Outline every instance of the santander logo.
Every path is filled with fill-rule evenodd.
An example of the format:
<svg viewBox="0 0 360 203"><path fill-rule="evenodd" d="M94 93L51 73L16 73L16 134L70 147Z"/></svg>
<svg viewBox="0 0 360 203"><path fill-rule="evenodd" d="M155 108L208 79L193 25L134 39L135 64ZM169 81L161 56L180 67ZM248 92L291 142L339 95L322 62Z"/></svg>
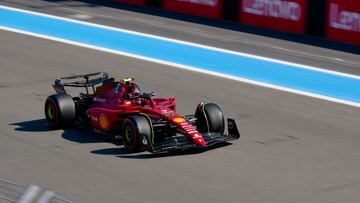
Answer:
<svg viewBox="0 0 360 203"><path fill-rule="evenodd" d="M329 26L334 28L351 31L358 32L360 32L360 13L342 10L339 10L339 5L332 3L330 5L330 11Z"/></svg>
<svg viewBox="0 0 360 203"><path fill-rule="evenodd" d="M298 3L289 1L279 0L243 0L242 9L243 12L262 16L267 16L271 17L284 19L294 21L299 21L302 15L302 11L301 7Z"/></svg>
<svg viewBox="0 0 360 203"><path fill-rule="evenodd" d="M214 7L217 6L218 2L218 0L177 0L181 2L186 2L195 4L199 4L203 5L210 6Z"/></svg>

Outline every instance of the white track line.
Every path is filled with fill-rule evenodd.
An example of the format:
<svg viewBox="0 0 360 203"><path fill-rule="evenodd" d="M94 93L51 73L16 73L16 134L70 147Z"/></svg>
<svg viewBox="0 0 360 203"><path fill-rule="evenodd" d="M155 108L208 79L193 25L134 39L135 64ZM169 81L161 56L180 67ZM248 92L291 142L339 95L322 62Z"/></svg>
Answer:
<svg viewBox="0 0 360 203"><path fill-rule="evenodd" d="M17 202L18 203L31 203L37 195L39 193L40 189L38 186L34 185L29 185L29 186L26 190L21 196Z"/></svg>
<svg viewBox="0 0 360 203"><path fill-rule="evenodd" d="M357 107L360 107L360 103L353 102L349 101L326 96L293 89L288 88L270 84L256 81L234 76L224 74L195 67L185 65L152 58L143 56L96 46L64 39L44 35L21 30L0 26L0 29L18 33L27 35L46 39L64 43L83 47L111 53L157 63L203 73L225 78L256 85L279 90L316 98ZM93 26L103 28L121 31L165 40L199 47L240 55L267 61L290 65L296 66L300 68L304 68L332 74L351 78L360 79L360 76L357 76L344 73L316 68L309 66L282 61L274 59L257 56L243 53L230 51L212 47L172 39L126 30L91 23L44 14L20 9L12 8L4 6L0 6L2 8L13 10L54 18Z"/></svg>
<svg viewBox="0 0 360 203"><path fill-rule="evenodd" d="M321 95L293 89L288 88L270 84L256 81L234 76L224 74L195 67L165 61L143 56L105 48L86 44L72 41L54 37L29 32L6 27L0 26L0 29L18 33L27 35L46 39L50 40L64 43L83 47L97 50L124 56L130 57L161 64L171 66L203 73L220 77L234 80L261 86L270 88L284 91L298 94L307 96L321 99L334 102L353 106L360 107L360 103L353 102L334 98Z"/></svg>

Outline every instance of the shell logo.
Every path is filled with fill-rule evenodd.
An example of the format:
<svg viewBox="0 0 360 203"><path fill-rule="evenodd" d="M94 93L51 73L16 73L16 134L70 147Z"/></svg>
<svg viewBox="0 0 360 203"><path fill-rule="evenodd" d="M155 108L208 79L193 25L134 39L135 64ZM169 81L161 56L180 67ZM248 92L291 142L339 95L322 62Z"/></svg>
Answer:
<svg viewBox="0 0 360 203"><path fill-rule="evenodd" d="M181 117L175 117L177 118L173 118L173 121L176 123L180 123L185 122L185 119Z"/></svg>
<svg viewBox="0 0 360 203"><path fill-rule="evenodd" d="M109 125L109 122L107 117L103 114L102 113L99 117L99 126L103 129L108 129Z"/></svg>

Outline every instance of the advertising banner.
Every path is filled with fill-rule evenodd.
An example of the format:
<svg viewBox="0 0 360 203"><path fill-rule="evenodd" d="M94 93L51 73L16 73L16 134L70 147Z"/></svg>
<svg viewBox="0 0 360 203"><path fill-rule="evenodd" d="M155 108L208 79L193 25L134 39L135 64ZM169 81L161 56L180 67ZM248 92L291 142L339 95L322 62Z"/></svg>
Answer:
<svg viewBox="0 0 360 203"><path fill-rule="evenodd" d="M306 24L307 4L307 0L242 0L240 4L239 13L239 21L242 23L261 27L279 30L298 33L305 33Z"/></svg>
<svg viewBox="0 0 360 203"><path fill-rule="evenodd" d="M213 18L221 18L222 16L223 0L164 0L163 3L163 8L168 10L195 15Z"/></svg>
<svg viewBox="0 0 360 203"><path fill-rule="evenodd" d="M326 32L326 36L330 39L337 40L349 43L356 44L360 44L360 1L356 0L328 0L327 5L327 15Z"/></svg>
<svg viewBox="0 0 360 203"><path fill-rule="evenodd" d="M145 3L146 0L115 0L115 1L123 3L135 4L140 5L145 5L146 1Z"/></svg>

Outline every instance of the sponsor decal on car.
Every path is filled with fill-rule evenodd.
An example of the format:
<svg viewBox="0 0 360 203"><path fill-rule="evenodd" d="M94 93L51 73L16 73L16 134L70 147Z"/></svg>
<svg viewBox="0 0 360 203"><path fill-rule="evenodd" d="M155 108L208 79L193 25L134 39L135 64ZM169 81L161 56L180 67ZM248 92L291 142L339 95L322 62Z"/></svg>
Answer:
<svg viewBox="0 0 360 203"><path fill-rule="evenodd" d="M182 117L176 117L172 120L176 123L181 123L185 122L185 119Z"/></svg>
<svg viewBox="0 0 360 203"><path fill-rule="evenodd" d="M103 99L98 97L94 97L93 101L98 102L106 102L106 99Z"/></svg>
<svg viewBox="0 0 360 203"><path fill-rule="evenodd" d="M109 122L107 117L105 116L107 115L101 114L99 117L99 126L103 129L108 129L109 125Z"/></svg>
<svg viewBox="0 0 360 203"><path fill-rule="evenodd" d="M98 118L95 116L91 114L88 114L88 118L90 118L90 120L97 122L98 122Z"/></svg>

